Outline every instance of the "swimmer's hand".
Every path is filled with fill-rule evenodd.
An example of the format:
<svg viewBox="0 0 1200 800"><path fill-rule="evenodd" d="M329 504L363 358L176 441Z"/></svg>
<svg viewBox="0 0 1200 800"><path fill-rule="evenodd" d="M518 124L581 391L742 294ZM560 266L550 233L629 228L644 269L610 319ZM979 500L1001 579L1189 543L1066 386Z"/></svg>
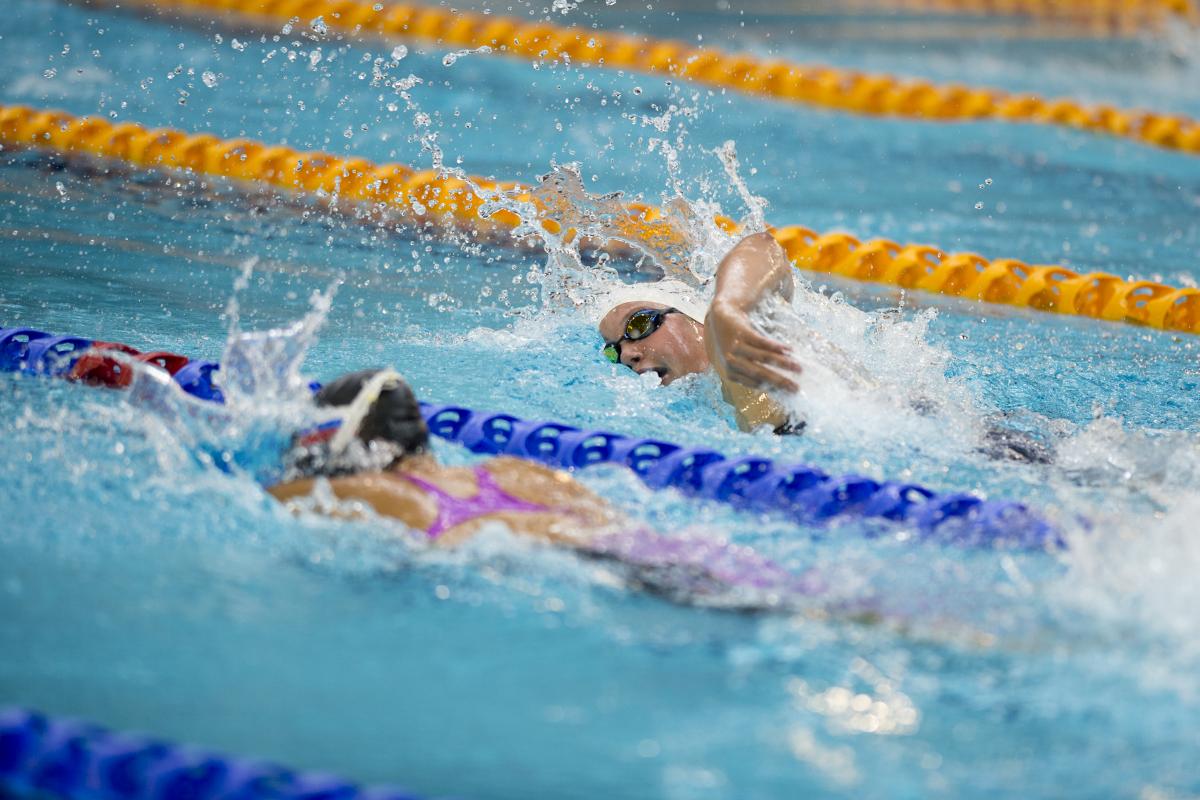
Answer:
<svg viewBox="0 0 1200 800"><path fill-rule="evenodd" d="M750 320L748 311L737 303L717 296L711 305L705 319L705 337L711 360L720 375L736 383L756 389L776 389L791 393L798 391L799 386L794 377L802 372L800 365L793 359L787 346L758 332Z"/></svg>

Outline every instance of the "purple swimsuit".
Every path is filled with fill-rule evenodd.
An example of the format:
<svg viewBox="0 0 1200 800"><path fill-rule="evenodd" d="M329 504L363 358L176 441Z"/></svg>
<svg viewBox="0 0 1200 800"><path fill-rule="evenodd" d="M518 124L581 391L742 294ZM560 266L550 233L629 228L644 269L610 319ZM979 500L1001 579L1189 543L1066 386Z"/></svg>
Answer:
<svg viewBox="0 0 1200 800"><path fill-rule="evenodd" d="M557 512L570 513L563 510L524 501L508 493L497 484L486 468L479 466L473 469L477 482L477 491L473 496L466 498L456 497L427 481L407 474L400 473L396 475L434 496L438 507L437 518L426 532L431 539L437 539L448 530L464 523L493 514L507 512Z"/></svg>
<svg viewBox="0 0 1200 800"><path fill-rule="evenodd" d="M638 570L639 580L680 602L697 602L733 589L778 593L783 596L809 596L823 594L827 588L819 573L813 570L797 575L747 549L697 537L666 537L641 528L618 533L601 534L592 538L583 551L592 555L612 558ZM537 513L551 512L578 517L571 509L543 505L522 500L502 489L484 467L478 466L473 469L477 482L477 492L469 498L459 498L424 480L404 473L391 473L435 497L438 507L436 519L426 532L430 539L437 539L451 528L489 515L506 512Z"/></svg>

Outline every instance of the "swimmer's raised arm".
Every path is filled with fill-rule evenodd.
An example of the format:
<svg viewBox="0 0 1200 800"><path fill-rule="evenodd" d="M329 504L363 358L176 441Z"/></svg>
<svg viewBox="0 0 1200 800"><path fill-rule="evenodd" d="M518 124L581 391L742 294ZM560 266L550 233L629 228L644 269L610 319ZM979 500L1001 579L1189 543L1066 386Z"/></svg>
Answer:
<svg viewBox="0 0 1200 800"><path fill-rule="evenodd" d="M726 255L717 270L715 294L705 319L705 342L711 363L725 383L732 382L746 388L759 390L773 388L789 392L799 390L794 377L802 368L791 356L788 346L757 332L748 315L765 300L774 297L790 301L794 293L793 269L783 250L769 233L747 236Z"/></svg>

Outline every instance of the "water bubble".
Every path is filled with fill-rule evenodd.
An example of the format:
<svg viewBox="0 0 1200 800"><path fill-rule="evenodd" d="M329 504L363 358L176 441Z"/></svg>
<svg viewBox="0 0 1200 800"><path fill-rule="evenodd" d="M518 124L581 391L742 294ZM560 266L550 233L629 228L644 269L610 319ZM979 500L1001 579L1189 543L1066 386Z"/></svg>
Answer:
<svg viewBox="0 0 1200 800"><path fill-rule="evenodd" d="M642 89L639 87L634 87L632 92L636 95L640 95L642 93Z"/></svg>
<svg viewBox="0 0 1200 800"><path fill-rule="evenodd" d="M401 44L396 46L391 52L391 59L398 61L404 59L408 53L408 48L404 45Z"/></svg>
<svg viewBox="0 0 1200 800"><path fill-rule="evenodd" d="M343 133L344 137L348 139L352 138L354 134L352 127L347 127Z"/></svg>
<svg viewBox="0 0 1200 800"><path fill-rule="evenodd" d="M231 47L236 51L240 52L246 50L246 44L242 42L235 38L231 39Z"/></svg>
<svg viewBox="0 0 1200 800"><path fill-rule="evenodd" d="M48 79L56 76L57 72L55 68L49 68L42 73L43 77Z"/></svg>
<svg viewBox="0 0 1200 800"><path fill-rule="evenodd" d="M986 178L985 181L985 185L989 185L988 186L992 185L993 181L994 180L990 178Z"/></svg>
<svg viewBox="0 0 1200 800"><path fill-rule="evenodd" d="M310 22L310 28L317 34L322 36L328 34L328 27L322 16L318 16Z"/></svg>
<svg viewBox="0 0 1200 800"><path fill-rule="evenodd" d="M210 70L205 70L201 76L203 84L208 88L216 88L218 81L218 76Z"/></svg>
<svg viewBox="0 0 1200 800"><path fill-rule="evenodd" d="M976 210L980 210L983 209L984 205L982 202L977 202L974 206Z"/></svg>

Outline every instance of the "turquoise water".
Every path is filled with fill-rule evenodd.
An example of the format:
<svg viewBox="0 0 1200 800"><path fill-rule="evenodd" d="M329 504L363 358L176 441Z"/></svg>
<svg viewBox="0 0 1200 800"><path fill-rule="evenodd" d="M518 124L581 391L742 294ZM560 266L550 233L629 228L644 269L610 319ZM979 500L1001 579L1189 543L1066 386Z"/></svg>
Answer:
<svg viewBox="0 0 1200 800"><path fill-rule="evenodd" d="M751 545L797 572L814 566L831 578L832 596L808 616L739 616L676 606L627 592L569 555L539 551L494 531L459 554L430 554L387 523L347 523L283 513L245 472L224 473L196 456L198 438L242 448L266 410L217 433L194 421L171 425L111 392L0 375L0 420L0 700L437 795L464 797L1184 797L1198 793L1198 541L1197 358L1192 338L817 280L795 311L877 380L879 391L848 394L816 356L801 406L813 422L809 436L785 440L737 432L711 381L660 387L600 360L589 314L550 296L564 269L541 252L460 245L308 213L227 186L187 187L150 173L104 174L21 153L0 166L0 321L219 359L232 323L229 302L249 262L249 278L236 295L241 330L286 326L309 312L309 296L335 288L330 313L304 367L313 378L394 362L424 398L643 435L1026 501L1063 525L1071 546L1065 553L1010 553L915 545L908 530L847 522L818 530L651 491L617 469L582 473L587 485L651 525ZM592 192L622 190L659 203L675 178L686 201L747 213L711 149L736 140L741 179L768 204L767 219L1189 284L1198 278L1200 161L1127 143L1035 126L937 125L861 118L719 94L649 78L464 55L445 67L442 52L318 43L287 35L276 41L34 0L16 2L0 39L0 100L429 166L432 146L469 173L528 180L575 161ZM809 37L782 24L617 7L596 15L603 24L691 36L730 48L1199 113L1192 64L1146 42L929 44ZM997 462L978 453L978 426L999 412L1057 445L1052 468ZM676 104L666 137L680 153L672 174L649 122ZM885 622L867 625L836 613L843 606L878 609ZM916 415L903 397L941 398L938 418ZM389 84L417 75L407 103ZM438 445L446 461L471 460L451 445ZM588 23L587 6L566 19Z"/></svg>

